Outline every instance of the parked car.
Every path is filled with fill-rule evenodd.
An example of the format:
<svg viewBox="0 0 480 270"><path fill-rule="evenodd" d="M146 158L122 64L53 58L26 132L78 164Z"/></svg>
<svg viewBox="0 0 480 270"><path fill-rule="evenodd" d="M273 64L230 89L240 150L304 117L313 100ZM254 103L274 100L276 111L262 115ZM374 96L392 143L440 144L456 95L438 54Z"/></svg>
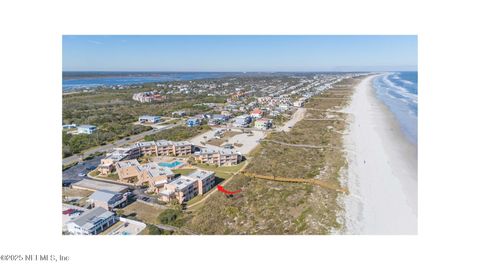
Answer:
<svg viewBox="0 0 480 270"><path fill-rule="evenodd" d="M85 177L86 175L86 173L84 172L82 172L77 175L80 177Z"/></svg>
<svg viewBox="0 0 480 270"><path fill-rule="evenodd" d="M222 147L228 149L232 149L235 147L231 144L226 144Z"/></svg>

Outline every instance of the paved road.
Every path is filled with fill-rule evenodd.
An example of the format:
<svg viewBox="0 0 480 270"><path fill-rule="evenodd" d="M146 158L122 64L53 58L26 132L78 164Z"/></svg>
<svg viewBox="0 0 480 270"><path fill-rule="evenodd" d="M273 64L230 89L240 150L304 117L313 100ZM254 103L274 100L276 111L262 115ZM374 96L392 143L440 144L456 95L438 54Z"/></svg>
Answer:
<svg viewBox="0 0 480 270"><path fill-rule="evenodd" d="M61 164L65 165L70 164L77 161L81 161L83 156L87 156L93 154L97 152L106 152L110 151L114 148L122 146L126 144L134 142L140 140L146 136L154 134L166 129L170 129L181 124L173 124L171 125L167 125L161 128L154 129L125 138L116 141L116 142L109 144L92 148L87 150L82 154L77 154L63 159Z"/></svg>

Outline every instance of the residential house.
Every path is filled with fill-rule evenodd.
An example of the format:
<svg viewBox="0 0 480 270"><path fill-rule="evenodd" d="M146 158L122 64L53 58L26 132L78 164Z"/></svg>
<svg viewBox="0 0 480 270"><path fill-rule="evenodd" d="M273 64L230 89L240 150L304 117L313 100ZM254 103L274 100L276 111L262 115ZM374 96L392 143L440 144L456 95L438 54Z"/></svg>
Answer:
<svg viewBox="0 0 480 270"><path fill-rule="evenodd" d="M211 119L218 120L223 123L227 121L229 118L228 116L221 114L215 114L211 116Z"/></svg>
<svg viewBox="0 0 480 270"><path fill-rule="evenodd" d="M255 128L262 129L268 129L272 127L272 119L262 118L255 121Z"/></svg>
<svg viewBox="0 0 480 270"><path fill-rule="evenodd" d="M156 123L160 122L161 119L160 116L144 115L142 116L140 116L138 120L141 123Z"/></svg>
<svg viewBox="0 0 480 270"><path fill-rule="evenodd" d="M251 122L252 118L248 115L240 115L242 116L237 116L234 121L233 125L236 127L247 127Z"/></svg>
<svg viewBox="0 0 480 270"><path fill-rule="evenodd" d="M92 125L81 125L77 127L77 132L80 134L91 134L97 130L96 126Z"/></svg>
<svg viewBox="0 0 480 270"><path fill-rule="evenodd" d="M186 112L184 111L175 111L173 112L172 113L172 117L176 117L174 116L181 117L186 116Z"/></svg>
<svg viewBox="0 0 480 270"><path fill-rule="evenodd" d="M102 207L96 207L87 211L86 211L81 215L75 218L66 224L67 230L70 233L76 235L96 235L100 233L108 228L117 222L117 218L114 213L107 210Z"/></svg>
<svg viewBox="0 0 480 270"><path fill-rule="evenodd" d="M126 205L128 193L120 193L103 190L99 190L90 195L88 201L90 203L95 207L101 207L103 208L111 211L113 209L118 207L122 207Z"/></svg>
<svg viewBox="0 0 480 270"><path fill-rule="evenodd" d="M298 100L294 102L293 101L293 106L298 107L303 107L304 105L304 100L300 99Z"/></svg>
<svg viewBox="0 0 480 270"><path fill-rule="evenodd" d="M76 124L66 124L61 126L63 127L61 128L66 129L72 129L77 127Z"/></svg>
<svg viewBox="0 0 480 270"><path fill-rule="evenodd" d="M221 115L223 115L227 117L227 120L231 118L232 117L232 113L228 111L224 110L222 112L221 110Z"/></svg>
<svg viewBox="0 0 480 270"><path fill-rule="evenodd" d="M201 120L197 118L190 118L186 121L186 125L189 127L193 127L198 126L201 124Z"/></svg>
<svg viewBox="0 0 480 270"><path fill-rule="evenodd" d="M149 103L155 101L162 101L166 99L166 97L161 95L157 92L159 91L147 91L149 92L145 92L137 93L133 94L132 99L139 102L144 103Z"/></svg>

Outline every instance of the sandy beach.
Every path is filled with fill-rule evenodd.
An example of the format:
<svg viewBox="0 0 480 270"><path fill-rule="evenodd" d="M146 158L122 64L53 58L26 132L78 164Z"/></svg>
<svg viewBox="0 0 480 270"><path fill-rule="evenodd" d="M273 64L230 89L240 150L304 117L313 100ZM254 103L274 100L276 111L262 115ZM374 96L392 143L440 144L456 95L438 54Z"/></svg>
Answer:
<svg viewBox="0 0 480 270"><path fill-rule="evenodd" d="M350 121L349 132L344 136L344 140L347 153L348 170L344 179L351 193L344 198L346 234L417 234L417 147L407 141L392 113L376 98L372 84L373 76L368 76L356 88L350 105L343 111L350 114Z"/></svg>

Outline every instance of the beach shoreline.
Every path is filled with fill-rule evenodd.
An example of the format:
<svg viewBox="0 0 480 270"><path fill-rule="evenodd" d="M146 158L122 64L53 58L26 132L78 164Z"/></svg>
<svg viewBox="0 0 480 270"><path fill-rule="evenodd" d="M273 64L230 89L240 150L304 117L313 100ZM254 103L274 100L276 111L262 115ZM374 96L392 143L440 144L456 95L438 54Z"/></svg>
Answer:
<svg viewBox="0 0 480 270"><path fill-rule="evenodd" d="M356 86L350 104L343 110L350 115L348 133L343 137L347 155L348 167L345 173L345 182L351 194L344 197L345 219L345 233L350 234L417 234L417 147L407 140L393 114L388 109L376 96L372 82L376 74L365 78Z"/></svg>

